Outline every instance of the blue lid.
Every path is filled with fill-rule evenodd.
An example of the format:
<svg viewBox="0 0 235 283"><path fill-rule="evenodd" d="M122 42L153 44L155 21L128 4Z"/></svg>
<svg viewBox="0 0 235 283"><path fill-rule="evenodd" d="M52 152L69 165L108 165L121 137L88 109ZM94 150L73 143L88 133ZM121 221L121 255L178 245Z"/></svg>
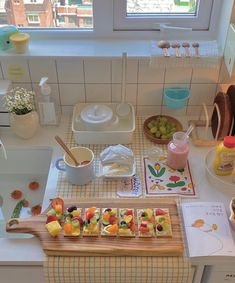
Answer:
<svg viewBox="0 0 235 283"><path fill-rule="evenodd" d="M0 36L10 33L18 31L17 27L13 25L7 25L9 26L4 26L0 27Z"/></svg>

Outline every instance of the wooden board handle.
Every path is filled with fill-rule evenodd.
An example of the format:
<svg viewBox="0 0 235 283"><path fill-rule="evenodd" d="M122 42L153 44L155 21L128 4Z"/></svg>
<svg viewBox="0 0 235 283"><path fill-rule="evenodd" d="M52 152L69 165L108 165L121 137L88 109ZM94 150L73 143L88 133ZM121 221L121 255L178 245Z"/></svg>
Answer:
<svg viewBox="0 0 235 283"><path fill-rule="evenodd" d="M27 233L32 234L38 236L37 230L38 222L39 219L36 220L34 219L38 217L34 217L30 218L14 218L9 220L6 224L6 231L12 233Z"/></svg>

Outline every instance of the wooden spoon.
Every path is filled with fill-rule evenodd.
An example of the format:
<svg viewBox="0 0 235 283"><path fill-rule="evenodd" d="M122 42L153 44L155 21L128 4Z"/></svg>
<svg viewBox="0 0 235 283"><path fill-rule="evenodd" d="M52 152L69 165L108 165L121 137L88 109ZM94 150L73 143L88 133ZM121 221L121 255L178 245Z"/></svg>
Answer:
<svg viewBox="0 0 235 283"><path fill-rule="evenodd" d="M55 138L55 139L58 143L70 157L74 162L76 166L79 166L80 165L76 159L73 154L67 146L60 137L56 135Z"/></svg>

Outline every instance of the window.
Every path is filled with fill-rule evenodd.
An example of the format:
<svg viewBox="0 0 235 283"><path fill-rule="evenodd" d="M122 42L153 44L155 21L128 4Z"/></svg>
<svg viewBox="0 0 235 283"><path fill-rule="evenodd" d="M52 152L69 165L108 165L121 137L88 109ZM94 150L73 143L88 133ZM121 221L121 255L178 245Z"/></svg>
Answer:
<svg viewBox="0 0 235 283"><path fill-rule="evenodd" d="M40 20L38 15L32 14L27 16L28 22L34 24L32 23L36 24L35 23L37 24L40 23Z"/></svg>
<svg viewBox="0 0 235 283"><path fill-rule="evenodd" d="M159 28L159 23L166 23L172 26L189 27L195 30L209 30L211 22L212 10L216 3L219 4L219 1L209 0L146 0L119 0L114 2L114 30L151 30Z"/></svg>
<svg viewBox="0 0 235 283"><path fill-rule="evenodd" d="M215 38L218 29L216 25L219 23L220 14L223 6L228 6L226 9L228 13L225 22L229 20L229 10L233 6L233 1L210 0L95 0L21 0L6 0L5 7L8 24L23 25L26 32L34 32L38 34L41 32L42 36L53 33L64 38L64 36L77 36L77 31L79 36L84 38L97 37L105 37L149 39L157 38L160 23L166 23L169 25L180 27L191 27L193 30L193 36L197 35L200 40L202 34L204 38ZM32 16L28 17L29 14L40 15L40 19ZM18 7L12 4L15 1L19 1ZM12 18L16 22L10 22ZM178 37L182 35L177 34Z"/></svg>
<svg viewBox="0 0 235 283"><path fill-rule="evenodd" d="M93 0L83 0L22 0L24 1L16 0L6 0L5 8L6 12L6 16L8 16L8 24L11 24L19 26L19 23L22 22L22 18L29 19L24 24L25 27L35 27L35 23L39 28L55 28L60 27L60 23L63 23L63 28L71 28L71 24L73 24L72 27L79 29L88 28L93 29L93 23L92 19L86 21L86 25L80 25L76 19L76 17L89 18L93 18ZM61 15L62 15L68 18L68 21L61 21ZM19 7L14 7L11 2L16 3L20 6L20 13L19 11ZM40 14L41 22L37 15L32 15L31 13ZM70 15L75 15L75 18L70 19Z"/></svg>

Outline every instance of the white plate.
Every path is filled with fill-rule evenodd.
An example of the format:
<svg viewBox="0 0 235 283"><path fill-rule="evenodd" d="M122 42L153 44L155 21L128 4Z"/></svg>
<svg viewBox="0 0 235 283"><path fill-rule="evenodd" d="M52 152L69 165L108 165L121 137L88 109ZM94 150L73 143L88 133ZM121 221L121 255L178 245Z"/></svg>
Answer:
<svg viewBox="0 0 235 283"><path fill-rule="evenodd" d="M235 170L234 173L232 175L224 176L220 176L215 174L213 170L213 162L215 158L215 150L214 148L210 151L209 151L206 157L205 161L205 165L207 173L208 178L211 183L216 187L223 189L223 188L230 189L235 189Z"/></svg>
<svg viewBox="0 0 235 283"><path fill-rule="evenodd" d="M120 168L120 171L116 173L112 173L111 169L110 172L105 170L101 163L99 165L99 174L98 172L97 177L102 177L110 179L116 179L129 178L136 174L136 163L134 162L132 167L130 169L125 172Z"/></svg>

